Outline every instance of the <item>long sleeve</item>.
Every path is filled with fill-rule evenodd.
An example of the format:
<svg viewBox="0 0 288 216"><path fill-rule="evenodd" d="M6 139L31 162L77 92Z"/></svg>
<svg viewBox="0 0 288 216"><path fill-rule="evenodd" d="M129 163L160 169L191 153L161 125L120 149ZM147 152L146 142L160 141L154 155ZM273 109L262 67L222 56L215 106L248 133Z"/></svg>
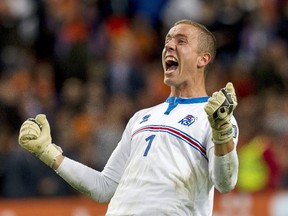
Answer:
<svg viewBox="0 0 288 216"><path fill-rule="evenodd" d="M64 179L68 183L77 190L89 196L95 200L101 203L108 202L113 195L116 189L118 184L114 181L109 178L102 173L80 163L70 159L66 157L62 163L56 171L56 173Z"/></svg>
<svg viewBox="0 0 288 216"><path fill-rule="evenodd" d="M227 154L223 156L218 156L214 155L213 159L212 172L212 180L216 189L220 192L222 193L226 193L231 191L235 186L237 182L238 174L238 164L239 166L237 153L235 147L234 150Z"/></svg>
<svg viewBox="0 0 288 216"><path fill-rule="evenodd" d="M233 137L234 149L229 153L225 155L221 156L216 156L214 153L214 145L216 145L212 142L211 135L210 135L208 139L210 143L209 144L210 147L208 152L209 162L209 175L212 182L215 187L219 192L224 193L230 192L236 185L238 177L238 170L239 164L237 152L236 148L237 146L238 141L239 131L238 125L235 118L234 119L233 115L231 120L233 125Z"/></svg>
<svg viewBox="0 0 288 216"><path fill-rule="evenodd" d="M131 120L127 125L125 130L120 141L117 146L114 150L102 172L100 172L80 163L70 159L66 157L56 171L56 173L60 176L73 187L79 191L89 196L95 200L99 202L107 202L111 199L115 192L119 182L125 169L125 165L128 159L130 151L130 143L131 137L130 133L131 129L130 130Z"/></svg>

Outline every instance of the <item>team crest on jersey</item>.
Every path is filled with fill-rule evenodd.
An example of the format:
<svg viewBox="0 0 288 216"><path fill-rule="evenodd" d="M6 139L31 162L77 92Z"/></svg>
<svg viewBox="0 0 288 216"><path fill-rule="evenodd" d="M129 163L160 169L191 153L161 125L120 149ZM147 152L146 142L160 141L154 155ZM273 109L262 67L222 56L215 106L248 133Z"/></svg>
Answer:
<svg viewBox="0 0 288 216"><path fill-rule="evenodd" d="M139 123L142 124L144 122L148 121L148 120L151 115L152 114L147 114L149 115L146 115L143 117L141 122Z"/></svg>
<svg viewBox="0 0 288 216"><path fill-rule="evenodd" d="M177 123L179 123L185 126L189 126L193 124L196 120L196 118L195 117L191 115L188 115L182 119Z"/></svg>

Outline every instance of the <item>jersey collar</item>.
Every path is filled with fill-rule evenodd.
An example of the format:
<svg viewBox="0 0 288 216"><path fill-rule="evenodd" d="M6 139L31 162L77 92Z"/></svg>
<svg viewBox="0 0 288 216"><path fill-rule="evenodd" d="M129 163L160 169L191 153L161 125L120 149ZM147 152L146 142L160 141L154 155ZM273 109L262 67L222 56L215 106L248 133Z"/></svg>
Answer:
<svg viewBox="0 0 288 216"><path fill-rule="evenodd" d="M167 103L169 103L169 105L166 111L165 112L166 115L169 115L172 110L179 104L188 104L203 103L208 101L209 97L207 95L206 97L190 98L171 97L168 97L166 100Z"/></svg>
<svg viewBox="0 0 288 216"><path fill-rule="evenodd" d="M170 103L179 104L187 104L200 103L207 102L209 98L208 96L204 97L192 98L188 98L172 97L168 97L166 100L167 103L172 104Z"/></svg>

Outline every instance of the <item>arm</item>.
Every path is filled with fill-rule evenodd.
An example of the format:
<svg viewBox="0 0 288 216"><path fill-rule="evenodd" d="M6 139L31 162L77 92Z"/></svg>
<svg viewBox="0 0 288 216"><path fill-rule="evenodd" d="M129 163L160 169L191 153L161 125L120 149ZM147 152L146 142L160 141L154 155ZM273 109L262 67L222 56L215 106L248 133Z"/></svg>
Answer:
<svg viewBox="0 0 288 216"><path fill-rule="evenodd" d="M234 150L234 143L232 139L228 141L228 142L221 145L215 145L214 148L214 152L215 156L223 156L229 153Z"/></svg>
<svg viewBox="0 0 288 216"><path fill-rule="evenodd" d="M57 170L63 161L64 160L64 156L61 154L62 155L58 155L56 158L54 163L52 167L54 170Z"/></svg>
<svg viewBox="0 0 288 216"><path fill-rule="evenodd" d="M235 141L231 140L224 144L220 145L215 145L214 149L214 153L211 149L209 167L210 176L215 187L219 192L224 193L231 192L229 191L233 190L237 182L238 174L238 164L239 166L238 158L236 150L236 144L233 143L237 141Z"/></svg>
<svg viewBox="0 0 288 216"><path fill-rule="evenodd" d="M117 183L96 170L90 168L82 164L65 157L61 154L61 155L57 156L52 168L56 171L57 174L61 177L69 184L78 191L83 193L100 203L104 203L109 201L112 197L117 187Z"/></svg>
<svg viewBox="0 0 288 216"><path fill-rule="evenodd" d="M205 108L212 131L212 142L214 143L214 147L209 150L209 172L213 183L217 190L223 193L226 193L232 190L235 186L237 181L238 173L238 159L236 149L238 138L238 129L236 121L233 116L233 112L237 105L237 100L234 88L232 83L228 83L225 88L219 91L220 92L215 92L209 100Z"/></svg>
<svg viewBox="0 0 288 216"><path fill-rule="evenodd" d="M120 141L110 157L102 172L99 172L86 166L82 164L65 157L62 155L57 156L53 167L59 176L60 176L73 187L79 191L87 195L101 203L109 201L112 197L117 187L125 168L126 162L128 159L130 151L130 147L129 143L130 138L129 127L130 123L129 123L125 130Z"/></svg>
<svg viewBox="0 0 288 216"><path fill-rule="evenodd" d="M119 183L117 183L102 173L87 166L76 161L70 159L66 157L60 157L62 161L59 167L55 170L57 174L61 177L74 188L84 194L90 197L100 203L104 203L109 201L113 195Z"/></svg>
<svg viewBox="0 0 288 216"><path fill-rule="evenodd" d="M20 146L34 154L47 165L55 170L58 175L60 176L73 187L79 191L91 197L99 202L106 202L110 200L116 189L125 167L126 162L129 156L130 148L129 141L129 130L126 129L121 140L111 156L107 164L102 172L100 172L63 156L61 148L51 143L52 139L50 133L50 127L45 115L41 114L34 119L29 119L24 122L20 128L19 141Z"/></svg>

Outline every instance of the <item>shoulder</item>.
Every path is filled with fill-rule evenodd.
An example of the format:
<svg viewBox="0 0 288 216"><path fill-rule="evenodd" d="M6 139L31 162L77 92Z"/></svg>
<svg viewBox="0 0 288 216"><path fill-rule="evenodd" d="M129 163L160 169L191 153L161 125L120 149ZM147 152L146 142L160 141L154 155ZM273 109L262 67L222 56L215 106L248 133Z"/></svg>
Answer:
<svg viewBox="0 0 288 216"><path fill-rule="evenodd" d="M148 114L152 112L157 112L157 110L161 109L165 103L164 101L163 103L159 104L146 108L144 108L136 112L131 118L132 119L138 118L144 116L142 115Z"/></svg>

